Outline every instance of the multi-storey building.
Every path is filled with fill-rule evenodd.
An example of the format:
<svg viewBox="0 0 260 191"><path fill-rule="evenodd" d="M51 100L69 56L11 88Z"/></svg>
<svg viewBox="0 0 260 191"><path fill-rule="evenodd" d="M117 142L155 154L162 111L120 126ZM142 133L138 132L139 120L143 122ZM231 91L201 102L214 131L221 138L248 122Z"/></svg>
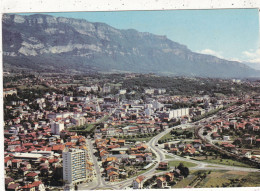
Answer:
<svg viewBox="0 0 260 191"><path fill-rule="evenodd" d="M63 129L64 131L64 123L62 122L51 122L51 132L55 135L60 135L60 133Z"/></svg>
<svg viewBox="0 0 260 191"><path fill-rule="evenodd" d="M86 152L85 150L70 148L71 149L66 149L63 153L63 177L64 181L68 184L74 184L79 183L85 181L87 176L86 173Z"/></svg>

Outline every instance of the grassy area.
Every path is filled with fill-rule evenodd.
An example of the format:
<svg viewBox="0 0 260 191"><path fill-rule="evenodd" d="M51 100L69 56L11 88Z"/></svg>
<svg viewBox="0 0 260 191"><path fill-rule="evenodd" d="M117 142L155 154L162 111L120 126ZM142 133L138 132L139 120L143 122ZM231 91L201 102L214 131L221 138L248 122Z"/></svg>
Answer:
<svg viewBox="0 0 260 191"><path fill-rule="evenodd" d="M211 171L207 171L203 170L201 171L191 171L190 175L186 178L177 183L174 187L175 188L184 188L188 186L194 186L197 188L201 188L220 187L259 187L260 185L259 179L260 173L260 172L251 172L231 171L219 170ZM194 184L194 181L199 173L207 175L206 176L206 177L199 180L200 181L195 181L198 184Z"/></svg>
<svg viewBox="0 0 260 191"><path fill-rule="evenodd" d="M124 139L127 141L134 141L138 142L136 141L144 142L142 141L148 142L155 136L149 136L151 137L146 137L140 138L136 137L130 138L124 138L123 136L123 140Z"/></svg>
<svg viewBox="0 0 260 191"><path fill-rule="evenodd" d="M173 136L169 133L171 132L168 133L159 139L160 141L164 141L168 139L171 139L172 137Z"/></svg>
<svg viewBox="0 0 260 191"><path fill-rule="evenodd" d="M176 160L177 161L169 161L169 166L171 167L175 167L176 165L176 167L181 163L183 163L183 165L189 168L189 167L193 167L197 166L197 164L189 162L184 161L180 161Z"/></svg>
<svg viewBox="0 0 260 191"><path fill-rule="evenodd" d="M215 167L217 166L211 165L206 165L206 167Z"/></svg>
<svg viewBox="0 0 260 191"><path fill-rule="evenodd" d="M154 163L152 166L145 170L142 170L136 173L136 174L129 177L127 178L131 178L137 176L138 176L152 169L155 165Z"/></svg>
<svg viewBox="0 0 260 191"><path fill-rule="evenodd" d="M105 116L96 122L95 124L98 124L108 120L109 116L107 115Z"/></svg>
<svg viewBox="0 0 260 191"><path fill-rule="evenodd" d="M81 126L77 127L73 127L69 129L69 131L74 132L85 133L93 131L96 127L96 126L105 121L110 117L107 115L105 116L96 122L94 123Z"/></svg>
<svg viewBox="0 0 260 191"><path fill-rule="evenodd" d="M226 159L220 158L218 155L217 159L215 156L199 156L191 158L198 161L199 161L215 164L227 165L231 166L246 167L255 168L251 166L235 160L230 159Z"/></svg>
<svg viewBox="0 0 260 191"><path fill-rule="evenodd" d="M91 131L92 128L94 128L95 124L89 124L87 125L86 126L85 131Z"/></svg>
<svg viewBox="0 0 260 191"><path fill-rule="evenodd" d="M223 160L219 159L211 159L209 160L203 160L203 162L205 162L217 164L226 165L233 166L244 167L248 167L248 168L252 166L236 161L235 161L231 159L221 159Z"/></svg>
<svg viewBox="0 0 260 191"><path fill-rule="evenodd" d="M174 188L184 188L191 184L191 183L195 177L195 174L191 171L189 176L178 182L177 183L177 184L172 187Z"/></svg>
<svg viewBox="0 0 260 191"><path fill-rule="evenodd" d="M165 158L168 159L173 159L174 157L167 155L165 155Z"/></svg>

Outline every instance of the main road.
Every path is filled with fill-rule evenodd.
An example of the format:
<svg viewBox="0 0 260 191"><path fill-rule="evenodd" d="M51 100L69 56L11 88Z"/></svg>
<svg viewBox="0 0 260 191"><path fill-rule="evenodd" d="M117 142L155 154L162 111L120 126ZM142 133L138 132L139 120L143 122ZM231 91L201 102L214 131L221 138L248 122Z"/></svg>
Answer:
<svg viewBox="0 0 260 191"><path fill-rule="evenodd" d="M155 136L147 143L152 152L156 155L156 160L155 158L156 163L152 168L142 174L138 175L142 175L148 178L152 177L153 175L162 174L160 173L156 173L156 168L158 167L158 163L165 161L169 161L170 160L165 158L165 154L169 155L173 157L171 160L185 161L197 164L197 166L189 168L191 169L198 170L203 170L201 169L208 170L212 170L216 169L227 170L244 171L251 172L259 172L259 169L251 168L236 167L232 166L215 164L198 161L193 160L168 153L160 147L157 145L159 140L165 135L169 133L172 129L176 129L179 128L184 129L189 128L195 125L195 122L194 123L184 124L179 125L171 128L169 128ZM120 190L125 189L130 186L133 181L137 176L135 176L126 180L114 183L106 182L101 176L100 168L97 161L96 157L92 154L94 153L90 151L92 159L94 163L94 167L96 172L97 180L96 179L96 184L91 186L80 186L79 189L89 190L104 189L113 189ZM201 120L196 122L197 123L201 121L203 122L207 122L215 118L216 116L215 114L214 116L204 119ZM93 147L91 141L92 140L88 140L88 144L91 151L93 151Z"/></svg>

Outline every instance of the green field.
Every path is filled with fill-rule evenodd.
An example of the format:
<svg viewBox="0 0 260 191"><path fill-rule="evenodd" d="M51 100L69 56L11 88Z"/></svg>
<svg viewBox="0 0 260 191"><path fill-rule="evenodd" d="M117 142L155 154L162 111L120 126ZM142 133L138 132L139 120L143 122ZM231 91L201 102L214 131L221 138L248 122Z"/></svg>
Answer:
<svg viewBox="0 0 260 191"><path fill-rule="evenodd" d="M168 139L171 139L172 137L173 136L169 133L171 132L168 133L159 139L160 141L164 141Z"/></svg>
<svg viewBox="0 0 260 191"><path fill-rule="evenodd" d="M174 157L173 156L165 155L165 158L168 159L173 159Z"/></svg>
<svg viewBox="0 0 260 191"><path fill-rule="evenodd" d="M171 167L175 167L176 165L176 167L181 163L183 163L184 166L190 168L190 167L194 167L198 165L197 164L189 162L184 161L180 161L176 160L177 161L173 160L175 161L169 161L169 166Z"/></svg>
<svg viewBox="0 0 260 191"><path fill-rule="evenodd" d="M97 126L98 125L103 122L107 120L108 120L109 116L107 115L101 118L101 119L94 123L84 125L80 126L72 127L68 130L71 132L87 133L93 131Z"/></svg>
<svg viewBox="0 0 260 191"><path fill-rule="evenodd" d="M123 139L125 139L127 141L134 141L138 142L136 141L144 142L142 141L148 142L155 136L151 136L149 137L140 138L136 137L126 138L123 137Z"/></svg>
<svg viewBox="0 0 260 191"><path fill-rule="evenodd" d="M202 170L204 171L191 171L190 175L186 178L177 183L174 187L175 188L184 188L188 186L194 187L196 188L225 187L259 187L260 185L259 176L260 178L260 172L252 172L230 171L220 170L212 171L208 171ZM206 173L206 177L195 181L197 176L199 172L202 174Z"/></svg>
<svg viewBox="0 0 260 191"><path fill-rule="evenodd" d="M221 159L223 160L219 159L211 159L209 160L202 160L202 162L206 162L216 164L218 164L232 166L245 167L250 168L254 168L252 167L251 166L237 161L230 159Z"/></svg>
<svg viewBox="0 0 260 191"><path fill-rule="evenodd" d="M205 162L215 164L227 165L231 166L246 167L255 168L251 166L235 160L229 159L225 159L218 157L217 158L214 156L200 156L198 157L199 156L191 158L197 161Z"/></svg>

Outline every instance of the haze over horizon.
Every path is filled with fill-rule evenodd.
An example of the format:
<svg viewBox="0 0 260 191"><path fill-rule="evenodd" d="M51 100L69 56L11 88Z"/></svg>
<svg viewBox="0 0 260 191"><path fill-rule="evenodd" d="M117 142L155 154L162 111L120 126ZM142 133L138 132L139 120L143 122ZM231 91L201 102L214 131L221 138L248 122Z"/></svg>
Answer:
<svg viewBox="0 0 260 191"><path fill-rule="evenodd" d="M84 19L91 22L102 22L119 29L135 29L142 32L148 32L160 35L165 35L170 39L185 45L194 52L213 55L225 59L243 62L256 69L260 69L259 26L259 17L257 9L223 9L221 10L174 10L152 11L125 11L103 12L81 12L47 13L39 13L60 17L64 17L80 19ZM29 15L36 14L38 13L24 13L23 15Z"/></svg>

